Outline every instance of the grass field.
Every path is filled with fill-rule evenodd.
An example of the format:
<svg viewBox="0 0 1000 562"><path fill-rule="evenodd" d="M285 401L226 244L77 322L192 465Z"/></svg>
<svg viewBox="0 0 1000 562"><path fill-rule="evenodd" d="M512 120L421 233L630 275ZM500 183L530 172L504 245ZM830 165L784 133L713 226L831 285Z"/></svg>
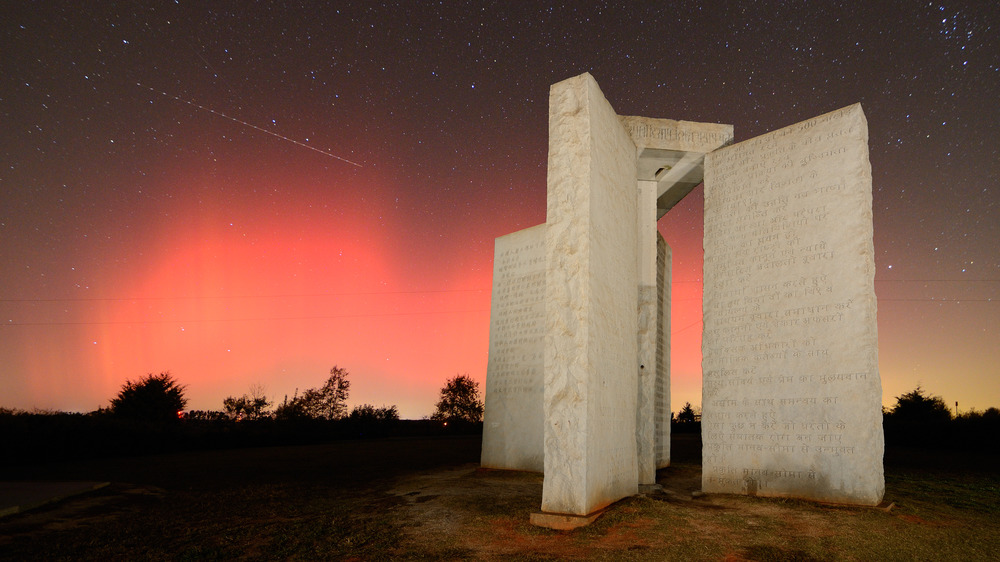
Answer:
<svg viewBox="0 0 1000 562"><path fill-rule="evenodd" d="M0 479L95 480L114 482L108 488L41 509L0 520L0 559L15 559L425 559L796 560L994 560L1000 552L1000 486L995 458L893 450L887 455L886 500L896 505L890 510L831 506L802 501L726 496L690 497L701 485L697 435L678 435L674 442L674 465L658 473L664 493L624 499L589 527L568 533L529 526L528 515L540 505L542 476L530 473L478 469L479 437L447 437L346 441L320 445L191 452L5 469Z"/></svg>

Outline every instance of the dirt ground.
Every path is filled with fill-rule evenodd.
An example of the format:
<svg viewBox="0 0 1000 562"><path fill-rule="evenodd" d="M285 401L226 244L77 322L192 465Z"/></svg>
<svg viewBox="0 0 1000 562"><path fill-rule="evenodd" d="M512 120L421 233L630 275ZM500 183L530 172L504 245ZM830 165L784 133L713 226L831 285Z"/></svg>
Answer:
<svg viewBox="0 0 1000 562"><path fill-rule="evenodd" d="M987 474L969 475L935 473L921 476L890 475L886 502L879 508L849 507L794 500L691 494L700 490L701 466L693 463L678 463L657 473L664 490L619 501L591 526L566 533L530 526L527 514L539 508L542 489L541 474L484 470L473 464L408 476L399 480L389 492L406 501L395 509L404 531L398 554L417 553L434 559L493 559L732 560L884 560L911 559L973 560L994 558L1000 537L1000 489L994 476ZM933 496L935 491L949 496L951 504Z"/></svg>
<svg viewBox="0 0 1000 562"><path fill-rule="evenodd" d="M238 558L243 559L466 559L757 560L988 559L1000 550L1000 488L993 469L961 470L904 466L887 470L887 500L896 503L891 510L822 505L812 502L729 496L692 496L700 487L701 470L696 436L676 436L673 465L657 474L664 491L623 499L591 525L568 533L530 526L527 516L541 506L541 474L480 469L478 465L479 437L452 437L343 442L312 446L197 452L7 469L0 474L1 479L102 480L113 482L109 487L26 513L0 519L0 559Z"/></svg>

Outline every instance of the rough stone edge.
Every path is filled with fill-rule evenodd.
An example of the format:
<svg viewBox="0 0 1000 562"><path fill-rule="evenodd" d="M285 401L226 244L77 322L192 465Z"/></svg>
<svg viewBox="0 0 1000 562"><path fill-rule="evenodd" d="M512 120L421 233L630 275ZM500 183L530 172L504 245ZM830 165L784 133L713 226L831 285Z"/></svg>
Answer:
<svg viewBox="0 0 1000 562"><path fill-rule="evenodd" d="M531 513L529 520L532 525L562 531L569 531L589 525L606 512L608 508L606 507L598 510L587 515L578 515L558 513L553 513L541 511Z"/></svg>
<svg viewBox="0 0 1000 562"><path fill-rule="evenodd" d="M585 73L552 85L549 94L549 152L547 182L547 214L546 257L549 273L546 277L545 400L546 428L542 509L550 512L584 514L636 493L637 470L634 453L634 422L625 416L618 440L619 447L632 446L631 457L618 464L631 464L616 473L613 463L596 464L590 461L598 455L591 437L604 431L607 426L597 426L592 418L598 403L607 403L607 396L593 393L588 384L606 364L600 351L609 345L593 334L606 328L606 319L594 314L611 297L630 301L612 310L638 310L636 280L622 284L623 271L634 274L638 259L624 260L613 278L599 276L611 253L601 250L598 240L606 246L607 240L595 238L602 225L594 220L593 202L608 203L601 196L611 194L593 186L610 186L620 172L629 192L635 188L635 147L592 75ZM609 333L621 334L623 356L631 365L619 370L628 374L631 394L623 394L631 412L637 393L638 352L636 348L637 315L623 315L628 326ZM630 160L627 172L614 159L619 148ZM596 280L614 279L621 285L616 292ZM636 219L634 208L625 222L633 229ZM588 352L565 351L574 342ZM586 306L578 306L580 290L585 290ZM636 247L634 230L625 248ZM636 200L623 198L620 204L634 207ZM609 138L617 135L622 144L617 148ZM586 428L584 433L567 429L576 425ZM606 145L609 150L603 153L595 148ZM594 121L604 118L605 129Z"/></svg>

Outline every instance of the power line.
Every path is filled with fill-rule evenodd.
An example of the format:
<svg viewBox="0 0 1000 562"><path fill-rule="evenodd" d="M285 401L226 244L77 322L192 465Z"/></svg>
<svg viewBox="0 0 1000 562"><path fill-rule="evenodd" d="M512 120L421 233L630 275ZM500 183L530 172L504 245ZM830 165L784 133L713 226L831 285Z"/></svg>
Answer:
<svg viewBox="0 0 1000 562"><path fill-rule="evenodd" d="M0 327L31 326L74 326L97 325L144 325L189 324L220 322L240 322L324 320L352 318L367 318L409 316L440 314L460 314L489 312L489 309L470 309L466 310L408 312L373 314L355 314L304 316L207 319L198 319L115 321L91 322L86 321L72 322L9 322L0 324ZM938 303L996 303L1000 301L996 299L925 299L886 298L877 300L881 302L915 302ZM678 334L687 330L702 322L702 320L695 321L671 333Z"/></svg>
<svg viewBox="0 0 1000 562"><path fill-rule="evenodd" d="M875 283L894 282L945 282L968 283L987 283L994 282L992 283L1000 282L1000 279L875 279Z"/></svg>
<svg viewBox="0 0 1000 562"><path fill-rule="evenodd" d="M0 299L0 303L62 302L93 302L150 301L197 300L220 299L258 299L281 298L312 298L338 296L361 296L384 295L413 294L440 294L482 292L487 289L461 289L459 290L403 291L331 293L299 294L253 295L212 295L190 296L156 297L106 297L30 299Z"/></svg>
<svg viewBox="0 0 1000 562"><path fill-rule="evenodd" d="M383 291L287 294L227 295L166 296L144 297L98 297L15 299L0 298L0 303L80 302L159 301L229 299L233 300L242 299L306 298L311 298L341 296L365 296L415 294L445 294L483 292L488 288L474 289L407 291ZM913 279L881 280L875 279L876 283L890 282L895 283L943 282L974 283L984 282L991 283L995 282L1000 283L1000 279ZM901 299L882 298L878 300L936 300L940 301L957 300L976 302L990 302L994 299ZM671 284L704 284L700 281L682 281ZM679 300L695 300L693 298Z"/></svg>
<svg viewBox="0 0 1000 562"><path fill-rule="evenodd" d="M21 326L71 326L94 325L153 325L176 324L190 324L220 322L252 322L267 321L272 322L289 321L339 319L348 318L364 318L444 314L460 314L488 312L488 309L472 309L468 310L429 311L417 312L405 312L374 314L357 314L279 317L237 318L216 319L160 320L133 321L73 322L45 322L5 323L0 326L6 327Z"/></svg>
<svg viewBox="0 0 1000 562"><path fill-rule="evenodd" d="M1000 299L986 298L988 299L965 299L959 298L955 299L945 298L878 298L878 302L952 302L959 303L963 302L978 303L1000 302Z"/></svg>
<svg viewBox="0 0 1000 562"><path fill-rule="evenodd" d="M675 331L671 331L671 335L675 335L683 332L703 322L702 320L697 320Z"/></svg>

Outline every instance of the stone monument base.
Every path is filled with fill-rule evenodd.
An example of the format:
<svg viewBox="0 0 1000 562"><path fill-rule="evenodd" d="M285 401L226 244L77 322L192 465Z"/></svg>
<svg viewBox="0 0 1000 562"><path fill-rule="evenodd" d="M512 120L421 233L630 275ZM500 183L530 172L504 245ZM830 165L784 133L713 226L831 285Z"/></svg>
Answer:
<svg viewBox="0 0 1000 562"><path fill-rule="evenodd" d="M536 526L565 531L571 530L589 525L606 511L606 507L586 515L579 515L558 513L542 512L535 512L530 515L530 523Z"/></svg>

